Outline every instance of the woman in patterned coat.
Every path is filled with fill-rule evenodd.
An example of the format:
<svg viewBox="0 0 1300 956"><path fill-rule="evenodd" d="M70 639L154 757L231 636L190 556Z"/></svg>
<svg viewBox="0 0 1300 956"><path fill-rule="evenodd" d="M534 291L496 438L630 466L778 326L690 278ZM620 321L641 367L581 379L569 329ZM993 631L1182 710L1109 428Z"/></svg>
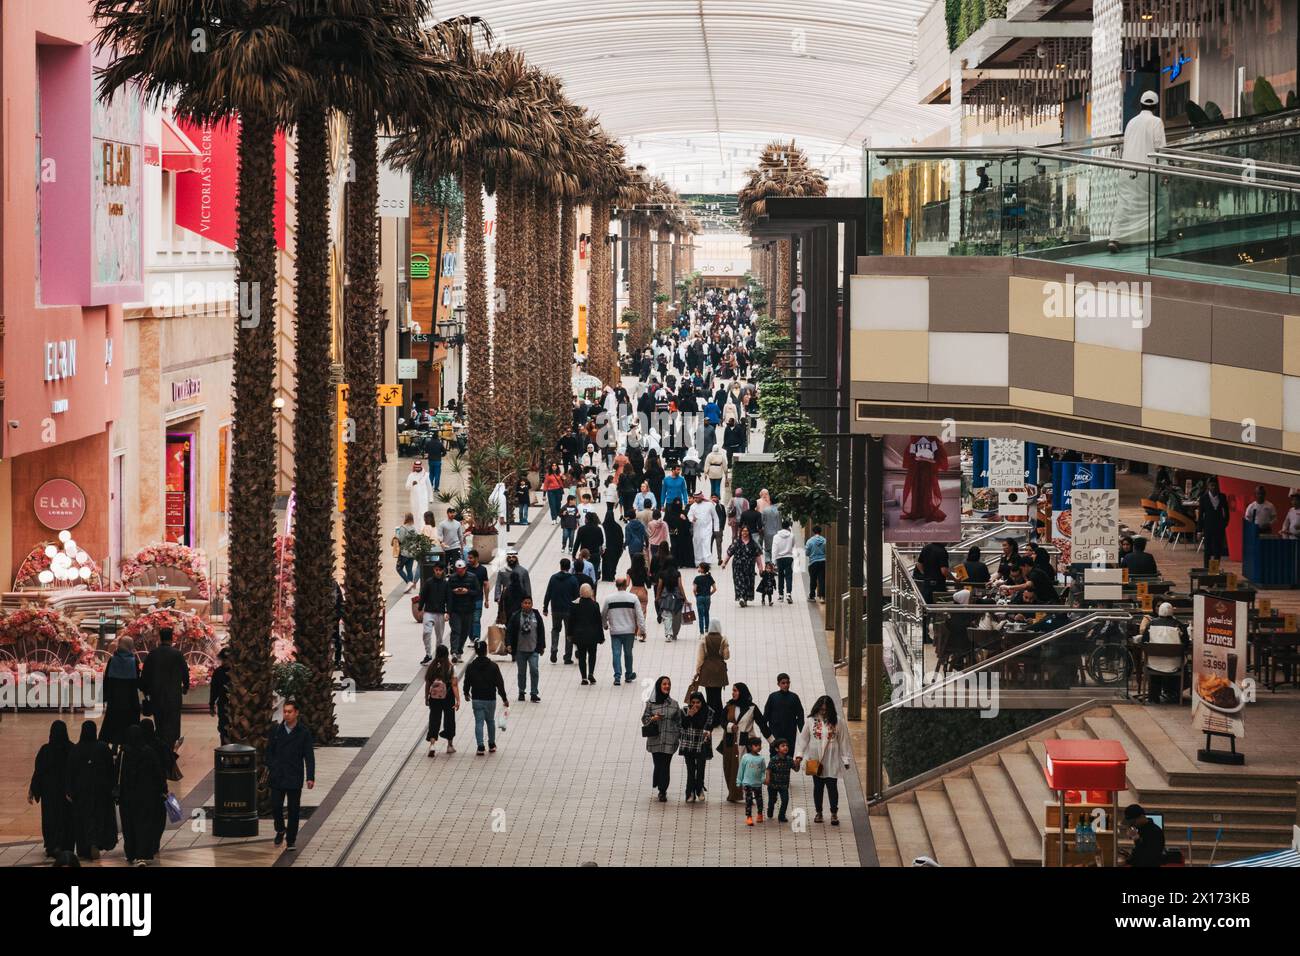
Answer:
<svg viewBox="0 0 1300 956"><path fill-rule="evenodd" d="M643 729L654 725L655 731L645 738L646 749L651 754L654 766L652 785L658 790L658 801L665 802L670 779L671 757L677 752L681 736L682 712L678 703L670 697L671 679L662 675L655 683L655 691L646 704L642 719Z"/></svg>
<svg viewBox="0 0 1300 956"><path fill-rule="evenodd" d="M739 537L734 540L730 546L721 567L725 568L731 562L735 595L741 607L754 598L756 570L762 567L762 548L752 537L748 528L741 526L739 530Z"/></svg>

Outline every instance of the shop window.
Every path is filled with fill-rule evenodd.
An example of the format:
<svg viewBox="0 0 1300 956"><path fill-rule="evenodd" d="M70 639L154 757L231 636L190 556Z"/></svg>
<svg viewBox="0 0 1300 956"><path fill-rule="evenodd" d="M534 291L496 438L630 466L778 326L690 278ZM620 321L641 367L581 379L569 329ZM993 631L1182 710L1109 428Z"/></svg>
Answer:
<svg viewBox="0 0 1300 956"><path fill-rule="evenodd" d="M194 488L194 465L195 449L194 434L168 432L166 439L165 484L165 541L193 547L195 543L193 522Z"/></svg>

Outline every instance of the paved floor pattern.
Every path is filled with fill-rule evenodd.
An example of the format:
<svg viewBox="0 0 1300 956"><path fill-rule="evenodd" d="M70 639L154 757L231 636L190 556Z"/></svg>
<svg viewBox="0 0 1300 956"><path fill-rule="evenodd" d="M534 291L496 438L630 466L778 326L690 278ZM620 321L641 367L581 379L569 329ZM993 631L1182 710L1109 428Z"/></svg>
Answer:
<svg viewBox="0 0 1300 956"><path fill-rule="evenodd" d="M693 676L698 637L696 626L684 627L678 642L665 642L662 628L651 621L649 640L635 645L637 684L614 687L608 642L598 652L599 684L582 687L576 665L542 663L540 703L516 702L515 669L508 659L499 659L512 700L507 729L499 735L497 755L475 756L472 715L466 704L457 715L456 755L427 758L422 734L428 713L419 695L412 695L372 759L304 846L293 865L742 865L858 865L858 855L847 800L842 795L839 827L813 823L811 779L796 775L791 791L792 823L745 827L742 807L726 803L720 756L709 762L706 803L683 803L684 761L675 757L668 804L658 803L651 787L651 762L639 733L639 717L655 677L669 674L679 700ZM824 691L823 674L801 581L793 604L741 609L734 603L729 570L720 574L713 606L731 645L731 679L745 682L760 701L774 688L776 673L786 671L807 707ZM521 557L539 594L561 558L559 531L544 517L524 541ZM418 652L418 627L400 604L389 617L390 673L408 672L403 659ZM599 597L614 586L602 583Z"/></svg>

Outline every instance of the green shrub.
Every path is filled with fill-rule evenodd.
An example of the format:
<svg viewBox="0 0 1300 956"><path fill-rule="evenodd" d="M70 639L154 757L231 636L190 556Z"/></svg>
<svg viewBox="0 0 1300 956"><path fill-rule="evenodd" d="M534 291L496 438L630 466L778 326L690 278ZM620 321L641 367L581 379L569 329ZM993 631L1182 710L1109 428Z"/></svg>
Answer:
<svg viewBox="0 0 1300 956"><path fill-rule="evenodd" d="M1057 714L1057 710L1031 709L1002 710L994 717L986 718L976 709L905 707L886 712L882 726L882 752L885 768L892 786L958 758Z"/></svg>

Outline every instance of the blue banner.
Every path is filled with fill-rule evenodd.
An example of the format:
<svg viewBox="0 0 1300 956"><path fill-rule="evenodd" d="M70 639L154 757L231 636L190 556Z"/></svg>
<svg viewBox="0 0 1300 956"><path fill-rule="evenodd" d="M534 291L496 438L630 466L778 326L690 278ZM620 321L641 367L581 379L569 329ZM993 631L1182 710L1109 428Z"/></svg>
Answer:
<svg viewBox="0 0 1300 956"><path fill-rule="evenodd" d="M973 470L972 487L977 488L988 487L988 468L989 446L988 439L973 439L972 444L972 456ZM1038 459L1040 448L1045 448L1034 443L1025 442L1024 446L1025 456L1025 484L1038 485Z"/></svg>
<svg viewBox="0 0 1300 956"><path fill-rule="evenodd" d="M1078 488L1099 490L1116 488L1116 478L1115 465L1109 462L1071 462L1053 461L1052 466L1052 511L1057 512L1071 509L1071 491Z"/></svg>

